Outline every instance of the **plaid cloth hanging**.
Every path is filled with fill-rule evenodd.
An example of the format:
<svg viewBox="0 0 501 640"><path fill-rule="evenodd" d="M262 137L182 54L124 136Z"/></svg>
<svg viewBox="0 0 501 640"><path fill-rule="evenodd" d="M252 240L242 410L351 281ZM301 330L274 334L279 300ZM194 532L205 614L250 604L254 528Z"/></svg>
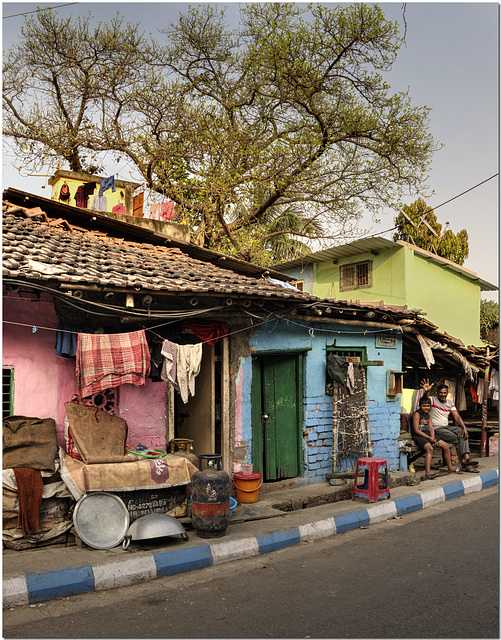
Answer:
<svg viewBox="0 0 501 640"><path fill-rule="evenodd" d="M144 329L139 331L120 334L78 334L78 342L76 360L76 374L80 381L81 393L83 397L91 395L108 388L113 388L123 384L144 385L150 372L150 355Z"/></svg>

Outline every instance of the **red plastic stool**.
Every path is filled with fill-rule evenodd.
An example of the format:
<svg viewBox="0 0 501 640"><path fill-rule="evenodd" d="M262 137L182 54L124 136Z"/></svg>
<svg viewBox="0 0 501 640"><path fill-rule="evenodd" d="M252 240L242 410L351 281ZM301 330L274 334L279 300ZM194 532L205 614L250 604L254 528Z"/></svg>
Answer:
<svg viewBox="0 0 501 640"><path fill-rule="evenodd" d="M380 497L390 498L389 479L387 464L386 459L374 458L358 458L356 466L352 500L357 496L362 497L368 497L370 502L377 502ZM363 485L358 486L358 474L359 470L365 472ZM379 475L381 471L385 474L384 487L380 486Z"/></svg>

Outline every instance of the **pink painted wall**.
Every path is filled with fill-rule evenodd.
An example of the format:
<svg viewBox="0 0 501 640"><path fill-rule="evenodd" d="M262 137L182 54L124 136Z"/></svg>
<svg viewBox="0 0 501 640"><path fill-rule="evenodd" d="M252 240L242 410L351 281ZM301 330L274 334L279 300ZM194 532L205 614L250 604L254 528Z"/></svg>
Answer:
<svg viewBox="0 0 501 640"><path fill-rule="evenodd" d="M42 418L53 418L56 422L60 447L64 444L63 434L65 411L64 403L70 400L74 394L79 392L74 360L56 356L54 349L58 319L51 297L42 294L40 302L21 300L17 294L4 296L3 307L3 366L14 368L14 414ZM140 443L150 447L165 449L166 435L167 383L147 381L145 386L123 385L118 389L119 415L126 420L129 428L127 444L133 446ZM34 324L39 328L33 333Z"/></svg>

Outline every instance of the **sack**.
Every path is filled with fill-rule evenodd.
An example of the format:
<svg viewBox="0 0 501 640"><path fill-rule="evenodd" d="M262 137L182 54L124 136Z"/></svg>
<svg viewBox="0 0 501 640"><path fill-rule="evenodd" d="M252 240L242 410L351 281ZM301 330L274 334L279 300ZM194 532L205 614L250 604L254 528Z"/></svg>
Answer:
<svg viewBox="0 0 501 640"><path fill-rule="evenodd" d="M60 200L68 200L70 197L70 191L68 186L66 182L61 186L59 197Z"/></svg>
<svg viewBox="0 0 501 640"><path fill-rule="evenodd" d="M86 464L102 462L123 462L131 459L125 453L125 446L127 435L127 423L123 418L119 418L93 406L85 406L69 402L65 404L69 428L82 460Z"/></svg>
<svg viewBox="0 0 501 640"><path fill-rule="evenodd" d="M44 418L17 416L9 416L3 419L3 469L24 467L39 470L55 471L55 462L58 448L55 421L50 418Z"/></svg>

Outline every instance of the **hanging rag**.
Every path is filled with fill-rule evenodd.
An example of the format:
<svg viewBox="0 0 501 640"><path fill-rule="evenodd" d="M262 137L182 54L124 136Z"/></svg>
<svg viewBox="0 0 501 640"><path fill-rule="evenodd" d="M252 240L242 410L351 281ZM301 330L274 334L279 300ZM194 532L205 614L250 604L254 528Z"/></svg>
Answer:
<svg viewBox="0 0 501 640"><path fill-rule="evenodd" d="M190 395L195 396L195 378L200 371L202 355L202 342L194 345L177 345L177 380L182 400L186 404Z"/></svg>
<svg viewBox="0 0 501 640"><path fill-rule="evenodd" d="M76 374L80 381L82 396L86 397L108 388L113 388L123 384L144 385L150 370L150 354L144 330L134 332L115 334L89 334L79 333L76 360Z"/></svg>
<svg viewBox="0 0 501 640"><path fill-rule="evenodd" d="M120 203L120 204L115 205L112 209L112 213L122 214L125 215L126 213L126 209L124 205Z"/></svg>
<svg viewBox="0 0 501 640"><path fill-rule="evenodd" d="M478 404L479 403L477 391L473 382L471 382L470 385L469 390L471 395L472 401L476 404Z"/></svg>
<svg viewBox="0 0 501 640"><path fill-rule="evenodd" d="M164 340L162 346L161 352L164 357L161 375L162 380L166 380L178 388L177 377L177 361L178 345L168 340Z"/></svg>
<svg viewBox="0 0 501 640"><path fill-rule="evenodd" d="M458 384L457 389L457 398L456 407L458 411L465 411L467 408L466 396L465 391L464 384L460 383L462 384Z"/></svg>
<svg viewBox="0 0 501 640"><path fill-rule="evenodd" d="M97 184L96 182L88 182L83 185L83 190L84 194L88 197L93 194L96 188Z"/></svg>
<svg viewBox="0 0 501 640"><path fill-rule="evenodd" d="M59 322L56 336L56 340L55 344L56 356L64 357L68 358L75 357L77 352L78 338L78 333L94 333L94 330L89 328L79 328L63 325Z"/></svg>
<svg viewBox="0 0 501 640"><path fill-rule="evenodd" d="M64 182L60 190L59 198L61 201L65 201L70 199L70 190L68 184Z"/></svg>
<svg viewBox="0 0 501 640"><path fill-rule="evenodd" d="M114 192L116 191L115 180L114 175L112 175L106 178L105 178L100 181L100 187L98 195L102 196L104 192L111 188L113 193Z"/></svg>
<svg viewBox="0 0 501 640"><path fill-rule="evenodd" d="M499 373L496 369L491 369L489 384L489 397L494 401L499 401Z"/></svg>
<svg viewBox="0 0 501 640"><path fill-rule="evenodd" d="M164 358L161 352L163 340L156 336L148 336L148 344L150 355L150 371L149 378L154 382L163 382L161 375Z"/></svg>
<svg viewBox="0 0 501 640"><path fill-rule="evenodd" d="M419 408L419 401L425 394L424 390L422 387L418 389L414 403L413 412L417 411Z"/></svg>
<svg viewBox="0 0 501 640"><path fill-rule="evenodd" d="M181 331L187 330L191 330L197 337L211 345L216 344L219 338L227 336L228 330L228 326L226 322L214 322L192 321L185 321L181 323Z"/></svg>
<svg viewBox="0 0 501 640"><path fill-rule="evenodd" d="M477 386L478 404L483 405L484 396L485 384L485 378L479 378L478 381Z"/></svg>
<svg viewBox="0 0 501 640"><path fill-rule="evenodd" d="M74 198L76 202L76 206L79 207L83 208L87 208L88 200L88 195L85 194L84 188L82 185L77 188Z"/></svg>
<svg viewBox="0 0 501 640"><path fill-rule="evenodd" d="M99 196L94 196L93 201L91 207L92 210L103 211L107 211L107 201L106 196L102 195L101 196L97 195Z"/></svg>
<svg viewBox="0 0 501 640"><path fill-rule="evenodd" d="M150 205L150 217L159 220L168 221L174 218L175 212L175 202L170 201L162 203Z"/></svg>
<svg viewBox="0 0 501 640"><path fill-rule="evenodd" d="M334 382L336 381L343 385L345 384L347 375L348 368L348 364L345 356L339 356L332 353L328 353L326 360L327 372Z"/></svg>
<svg viewBox="0 0 501 640"><path fill-rule="evenodd" d="M347 388L350 395L354 393L355 387L355 377L354 366L352 362L348 362L347 375L346 382L347 384Z"/></svg>
<svg viewBox="0 0 501 640"><path fill-rule="evenodd" d="M29 533L38 531L40 528L40 506L42 501L43 489L43 483L41 471L29 468L13 468L17 486L18 498L18 526L22 529L23 537L27 538Z"/></svg>

